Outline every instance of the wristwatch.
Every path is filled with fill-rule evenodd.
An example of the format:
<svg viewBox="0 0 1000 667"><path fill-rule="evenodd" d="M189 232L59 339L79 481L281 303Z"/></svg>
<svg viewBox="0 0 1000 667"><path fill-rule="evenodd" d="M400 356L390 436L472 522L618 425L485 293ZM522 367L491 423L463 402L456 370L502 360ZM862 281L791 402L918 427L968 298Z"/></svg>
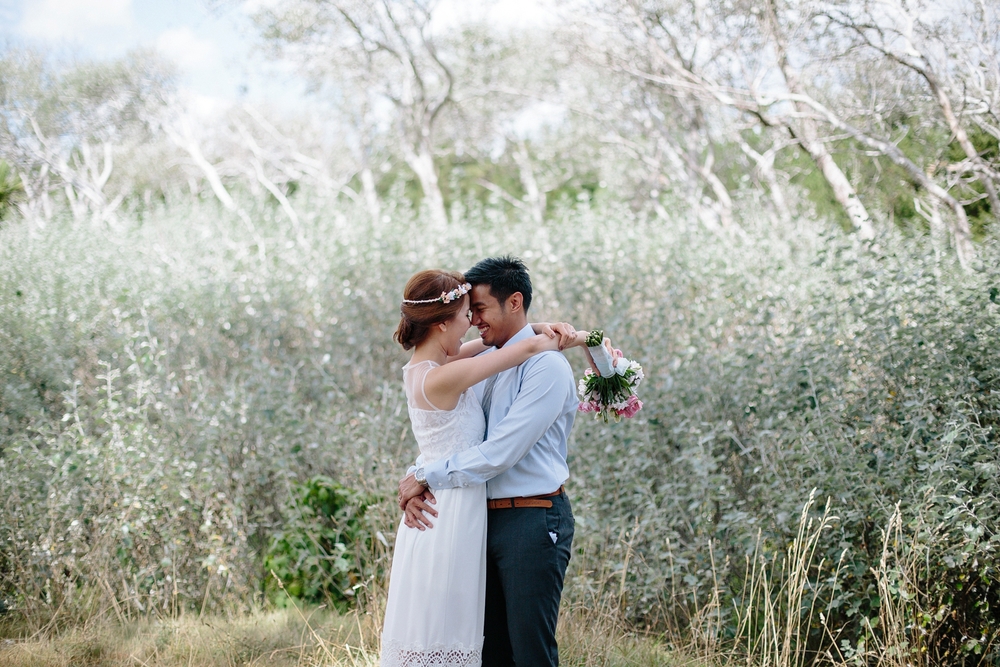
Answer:
<svg viewBox="0 0 1000 667"><path fill-rule="evenodd" d="M417 483L418 483L425 487L429 487L428 482L427 484L425 469L422 467L416 469L414 473L414 477Z"/></svg>

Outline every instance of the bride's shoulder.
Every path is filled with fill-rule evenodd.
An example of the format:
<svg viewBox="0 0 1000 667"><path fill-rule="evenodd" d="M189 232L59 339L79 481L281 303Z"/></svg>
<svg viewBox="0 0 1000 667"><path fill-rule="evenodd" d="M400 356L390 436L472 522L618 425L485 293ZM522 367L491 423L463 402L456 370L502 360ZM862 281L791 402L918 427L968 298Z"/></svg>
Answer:
<svg viewBox="0 0 1000 667"><path fill-rule="evenodd" d="M404 371L414 369L420 367L425 367L432 368L440 366L440 364L432 360L415 361L411 361L406 364L402 367Z"/></svg>

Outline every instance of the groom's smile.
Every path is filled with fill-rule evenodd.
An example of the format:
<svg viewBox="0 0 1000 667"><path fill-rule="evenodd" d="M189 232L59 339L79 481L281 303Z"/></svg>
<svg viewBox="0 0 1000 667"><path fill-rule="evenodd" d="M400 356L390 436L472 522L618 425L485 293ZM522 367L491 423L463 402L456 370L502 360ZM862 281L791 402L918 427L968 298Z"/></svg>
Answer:
<svg viewBox="0 0 1000 667"><path fill-rule="evenodd" d="M489 294L489 285L475 285L470 293L471 299L470 307L472 314L471 324L478 329L481 338L486 345L494 345L491 339L491 328L489 324L486 320L490 317L491 306L498 307L496 299Z"/></svg>
<svg viewBox="0 0 1000 667"><path fill-rule="evenodd" d="M481 284L472 287L471 296L472 325L477 327L481 338L486 345L500 347L504 345L516 331L508 331L511 327L509 326L506 309L502 308L500 302L491 294L489 285Z"/></svg>

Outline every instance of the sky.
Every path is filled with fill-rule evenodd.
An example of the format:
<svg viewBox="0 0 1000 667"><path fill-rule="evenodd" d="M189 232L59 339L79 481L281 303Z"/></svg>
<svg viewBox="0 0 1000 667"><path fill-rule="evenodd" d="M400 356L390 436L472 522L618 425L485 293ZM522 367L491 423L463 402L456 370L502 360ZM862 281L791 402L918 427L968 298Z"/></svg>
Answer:
<svg viewBox="0 0 1000 667"><path fill-rule="evenodd" d="M270 62L260 53L250 15L252 8L268 0L0 0L0 40L57 49L94 59L115 58L137 47L155 49L174 62L180 73L179 87L203 107L220 106L240 101L263 103L276 108L290 108L306 102L306 85L290 64ZM540 0L442 0L438 14L442 27L485 17L493 23L514 29L523 25L539 25L549 16Z"/></svg>
<svg viewBox="0 0 1000 667"><path fill-rule="evenodd" d="M175 63L180 74L179 84L184 91L205 105L229 103L245 99L281 106L303 101L305 85L287 64L267 62L260 54L246 4L241 2L207 2L203 0L0 0L0 38L76 54L87 58L102 59L118 57L135 48L153 48Z"/></svg>

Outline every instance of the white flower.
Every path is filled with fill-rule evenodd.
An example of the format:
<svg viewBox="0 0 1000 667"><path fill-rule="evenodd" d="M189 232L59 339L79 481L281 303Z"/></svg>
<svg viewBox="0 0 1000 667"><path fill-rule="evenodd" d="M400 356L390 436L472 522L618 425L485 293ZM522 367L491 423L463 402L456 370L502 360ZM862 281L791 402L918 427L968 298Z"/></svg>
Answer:
<svg viewBox="0 0 1000 667"><path fill-rule="evenodd" d="M632 380L632 385L637 386L641 383L644 378L644 374L641 366L637 363L633 361L632 366L634 373Z"/></svg>

